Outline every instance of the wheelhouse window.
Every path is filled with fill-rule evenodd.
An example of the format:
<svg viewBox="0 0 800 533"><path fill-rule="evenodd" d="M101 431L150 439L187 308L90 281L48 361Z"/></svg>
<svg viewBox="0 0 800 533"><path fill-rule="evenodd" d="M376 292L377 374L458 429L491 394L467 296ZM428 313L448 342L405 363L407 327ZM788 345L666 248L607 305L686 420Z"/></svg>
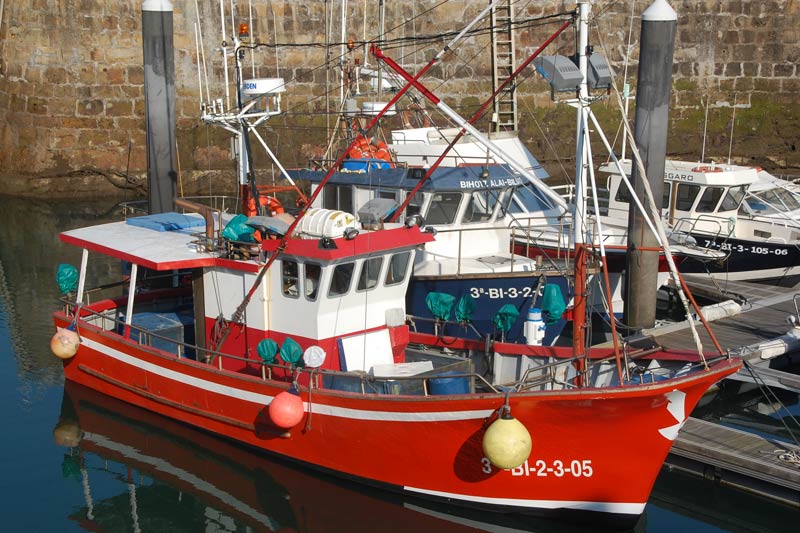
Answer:
<svg viewBox="0 0 800 533"><path fill-rule="evenodd" d="M434 225L453 225L463 194L459 192L451 192L449 193L437 193L432 195L430 200L425 218L427 224Z"/></svg>
<svg viewBox="0 0 800 533"><path fill-rule="evenodd" d="M354 267L354 263L338 264L334 269L331 278L331 282L328 294L329 297L341 296L349 292L353 277Z"/></svg>
<svg viewBox="0 0 800 533"><path fill-rule="evenodd" d="M403 282L409 269L411 253L409 250L405 252L397 253L392 255L389 261L385 281L385 285L388 286L395 285Z"/></svg>
<svg viewBox="0 0 800 533"><path fill-rule="evenodd" d="M800 208L800 203L793 193L787 190L780 188L776 188L754 193L763 204L767 204L762 210L765 214L777 212L785 210L792 211Z"/></svg>
<svg viewBox="0 0 800 533"><path fill-rule="evenodd" d="M795 210L800 209L800 199L797 194L785 189L781 188L777 188L772 190L777 197L779 201L785 205L786 209L791 211Z"/></svg>
<svg viewBox="0 0 800 533"><path fill-rule="evenodd" d="M708 213L715 212L722 196L725 191L725 189L721 187L707 187L704 191L697 206L696 211L699 212Z"/></svg>
<svg viewBox="0 0 800 533"><path fill-rule="evenodd" d="M761 200L760 197L749 197L745 199L744 203L739 207L739 215L746 215L750 214L757 215L769 215L777 213L778 211L764 201Z"/></svg>
<svg viewBox="0 0 800 533"><path fill-rule="evenodd" d="M282 280L283 294L288 297L297 298L299 295L299 290L298 263L294 261L284 260L282 262Z"/></svg>
<svg viewBox="0 0 800 533"><path fill-rule="evenodd" d="M417 192L412 198L404 212L405 216L408 217L421 213L424 198L423 193Z"/></svg>
<svg viewBox="0 0 800 533"><path fill-rule="evenodd" d="M520 214L535 213L553 208L553 204L549 199L545 197L531 186L519 187L515 190L508 207L508 211L513 214Z"/></svg>
<svg viewBox="0 0 800 533"><path fill-rule="evenodd" d="M349 185L325 185L322 195L322 206L326 209L339 210L353 214L353 187Z"/></svg>
<svg viewBox="0 0 800 533"><path fill-rule="evenodd" d="M360 291L370 290L376 287L378 282L383 260L383 257L374 257L365 260L362 265L357 286L357 290Z"/></svg>
<svg viewBox="0 0 800 533"><path fill-rule="evenodd" d="M631 194L626 184L621 181L618 188L615 197L615 201L623 203L631 203ZM668 208L670 204L672 186L672 182L665 182L664 185L662 195L662 208Z"/></svg>
<svg viewBox="0 0 800 533"><path fill-rule="evenodd" d="M631 195L627 185L624 181L620 181L615 197L615 201L623 203L630 203L631 199Z"/></svg>
<svg viewBox="0 0 800 533"><path fill-rule="evenodd" d="M683 211L690 211L700 190L700 186L682 183L677 185L676 209Z"/></svg>
<svg viewBox="0 0 800 533"><path fill-rule="evenodd" d="M462 220L463 223L475 223L488 221L492 216L497 200L499 194L497 191L483 190L481 191L474 191L470 196Z"/></svg>
<svg viewBox="0 0 800 533"><path fill-rule="evenodd" d="M322 270L320 264L308 263L304 265L304 285L305 295L308 300L316 300L319 292L319 287L321 279L321 274Z"/></svg>
<svg viewBox="0 0 800 533"><path fill-rule="evenodd" d="M746 193L746 186L741 186L739 187L733 187L728 190L723 199L719 209L722 211L730 211L738 209Z"/></svg>
<svg viewBox="0 0 800 533"><path fill-rule="evenodd" d="M665 182L662 197L662 208L669 208L670 204L672 187L672 182Z"/></svg>

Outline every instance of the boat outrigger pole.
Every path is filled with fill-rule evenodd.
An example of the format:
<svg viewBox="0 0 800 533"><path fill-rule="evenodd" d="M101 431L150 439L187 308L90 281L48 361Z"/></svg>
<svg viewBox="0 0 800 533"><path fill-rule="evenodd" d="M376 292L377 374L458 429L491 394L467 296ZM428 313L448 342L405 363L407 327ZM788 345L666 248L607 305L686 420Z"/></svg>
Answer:
<svg viewBox="0 0 800 533"><path fill-rule="evenodd" d="M253 284L233 314L230 321L225 320L218 334L218 340L212 345L212 350L219 350L230 332L231 324L240 322L246 308L266 273L288 244L287 240L329 180L342 163L350 150L355 146L358 140L354 139L339 155L305 205L283 235L277 248L261 268ZM393 96L380 112L376 114L364 129L365 132L371 129L414 84L418 78L423 75L451 49L453 45L465 35L499 0L494 0L471 22L455 37L415 76Z"/></svg>
<svg viewBox="0 0 800 533"><path fill-rule="evenodd" d="M423 95L461 128L469 133L494 155L506 163L513 169L525 177L556 205L566 211L567 205L563 198L548 187L543 186L533 174L522 166L467 121L418 81L422 71L416 76L412 76L393 60L384 54L377 46L373 45L371 49L371 53L386 64L406 80L407 84L413 85Z"/></svg>
<svg viewBox="0 0 800 533"><path fill-rule="evenodd" d="M488 107L502 90L510 83L554 40L568 27L574 22L574 17L569 20L565 21L560 28L541 44L539 48L527 59L508 77L504 80L471 118L468 122L472 124L482 117ZM415 195L436 169L459 140L466 134L467 130L463 127L448 145L442 153L430 167L411 192L407 195L403 203L395 212L391 219L392 223L404 212ZM387 57L383 53L378 47L374 46L371 51L376 58L386 62ZM387 62L387 65L392 65Z"/></svg>

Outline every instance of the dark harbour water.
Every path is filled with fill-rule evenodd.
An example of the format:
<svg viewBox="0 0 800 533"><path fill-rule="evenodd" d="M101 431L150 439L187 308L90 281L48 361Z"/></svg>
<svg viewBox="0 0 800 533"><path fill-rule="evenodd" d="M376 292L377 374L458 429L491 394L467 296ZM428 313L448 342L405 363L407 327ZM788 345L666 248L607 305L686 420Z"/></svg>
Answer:
<svg viewBox="0 0 800 533"><path fill-rule="evenodd" d="M59 262L80 263L79 250L60 244L57 232L117 217L113 202L82 204L72 202L49 205L38 202L0 198L0 418L6 434L0 441L0 462L3 490L0 499L1 530L11 532L88 531L119 532L382 531L594 531L590 526L578 527L542 519L504 522L490 515L459 512L384 493L317 474L260 455L252 451L73 385L65 386L61 366L48 349L53 330L51 318L59 294L54 275ZM699 531L798 531L800 511L725 488L707 481L663 470L636 532ZM765 414L756 395L713 402L700 413L767 432L780 431L779 415ZM784 395L782 399L798 417L797 395ZM625 468L624 452L620 452L620 467ZM109 276L116 266L108 264Z"/></svg>

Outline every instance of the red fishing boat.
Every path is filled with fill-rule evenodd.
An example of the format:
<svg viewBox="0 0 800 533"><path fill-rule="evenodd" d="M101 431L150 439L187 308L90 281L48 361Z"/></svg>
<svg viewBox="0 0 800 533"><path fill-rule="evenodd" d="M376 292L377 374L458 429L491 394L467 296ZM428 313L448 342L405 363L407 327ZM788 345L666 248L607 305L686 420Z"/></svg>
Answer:
<svg viewBox="0 0 800 533"><path fill-rule="evenodd" d="M401 224L388 221L396 206L374 199L353 213L304 207L296 217L274 216L237 217L182 199L175 203L188 213L160 213L63 232L60 240L83 249L81 269L62 268L63 308L55 313L54 353L63 359L66 379L173 419L318 469L377 487L494 512L530 514L563 514L630 525L643 511L657 475L683 422L709 386L741 368L739 360L657 348L585 350L581 324L585 311L581 279L576 279L574 348L535 346L538 317L530 313L530 345L411 333L404 302L416 251L435 238L413 217ZM87 289L88 276L122 263L117 284L104 279ZM237 121L247 136L248 122L240 110Z"/></svg>

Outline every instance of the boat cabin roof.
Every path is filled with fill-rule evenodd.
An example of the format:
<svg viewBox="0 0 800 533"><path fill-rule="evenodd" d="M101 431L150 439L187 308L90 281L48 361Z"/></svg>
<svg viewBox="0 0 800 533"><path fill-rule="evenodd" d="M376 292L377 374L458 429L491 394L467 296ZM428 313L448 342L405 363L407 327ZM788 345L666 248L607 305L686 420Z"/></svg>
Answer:
<svg viewBox="0 0 800 533"><path fill-rule="evenodd" d="M732 187L752 184L759 181L757 168L738 165L723 165L712 163L707 164L684 161L666 160L665 165L665 172L664 177L665 181L685 182L705 186ZM608 163L599 167L599 171L618 175L617 167L612 163ZM624 160L621 164L627 175L631 175L631 160Z"/></svg>
<svg viewBox="0 0 800 533"><path fill-rule="evenodd" d="M205 230L205 222L200 215L192 214L180 215L176 213L170 213L173 224L160 226L130 224L137 218L65 231L60 234L61 241L92 251L131 262L153 270L168 270L212 266L215 262L218 254L201 251L198 245L198 233L202 234Z"/></svg>
<svg viewBox="0 0 800 533"><path fill-rule="evenodd" d="M217 252L204 252L200 245L205 232L205 220L198 214L161 213L144 217L129 218L125 221L103 224L61 232L60 238L63 242L126 261L157 271L207 267L223 264L230 266L233 262L220 256ZM329 262L363 255L387 252L413 247L434 240L433 235L421 232L415 225L409 228L398 224L383 230L373 231L360 230L359 234L353 238L330 238L288 239L284 254L288 256L301 257L322 262ZM261 249L271 253L277 250L281 241L268 239L262 242ZM256 261L240 261L236 263L250 264L253 270L257 269ZM227 223L225 214L222 223ZM215 225L219 223L215 214Z"/></svg>

